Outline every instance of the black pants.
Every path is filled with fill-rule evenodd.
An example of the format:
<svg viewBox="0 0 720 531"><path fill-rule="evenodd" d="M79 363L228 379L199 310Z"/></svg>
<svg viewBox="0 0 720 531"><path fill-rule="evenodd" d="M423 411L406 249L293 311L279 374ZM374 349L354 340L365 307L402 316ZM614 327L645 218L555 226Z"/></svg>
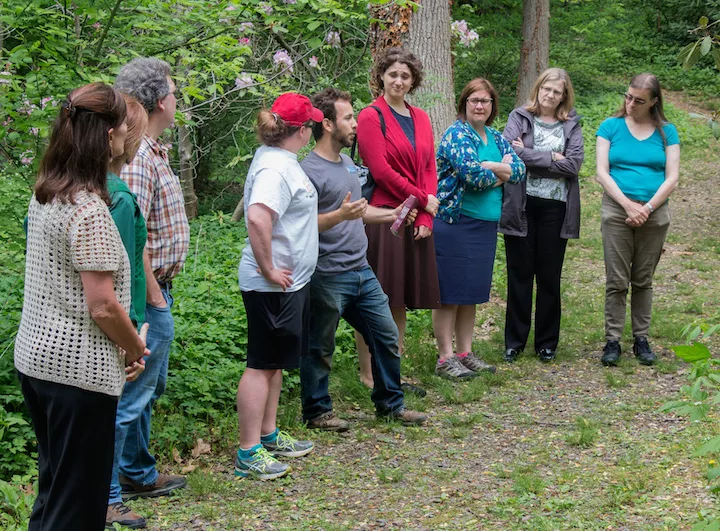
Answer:
<svg viewBox="0 0 720 531"><path fill-rule="evenodd" d="M505 240L508 276L508 288L505 330L505 347L520 350L525 348L531 325L533 282L537 280L537 290L535 316L535 351L545 348L555 350L558 344L561 315L560 281L567 240L560 237L566 206L565 202L528 196L526 206L528 229L527 237L505 236Z"/></svg>
<svg viewBox="0 0 720 531"><path fill-rule="evenodd" d="M19 373L23 395L30 414L38 442L39 490L29 522L28 531L99 531L104 529L113 461L115 417L118 398L65 385L36 379Z"/></svg>

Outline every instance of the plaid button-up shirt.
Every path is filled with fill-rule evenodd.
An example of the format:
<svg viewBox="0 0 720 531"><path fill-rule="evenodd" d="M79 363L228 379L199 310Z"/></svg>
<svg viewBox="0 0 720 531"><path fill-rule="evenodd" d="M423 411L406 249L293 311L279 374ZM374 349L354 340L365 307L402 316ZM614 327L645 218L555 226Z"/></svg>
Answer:
<svg viewBox="0 0 720 531"><path fill-rule="evenodd" d="M122 170L121 176L135 195L147 225L147 247L153 270L157 281L168 282L179 272L185 262L189 245L189 226L184 206L184 198L179 179L173 172L169 164L167 152L154 140L145 135L134 161Z"/></svg>

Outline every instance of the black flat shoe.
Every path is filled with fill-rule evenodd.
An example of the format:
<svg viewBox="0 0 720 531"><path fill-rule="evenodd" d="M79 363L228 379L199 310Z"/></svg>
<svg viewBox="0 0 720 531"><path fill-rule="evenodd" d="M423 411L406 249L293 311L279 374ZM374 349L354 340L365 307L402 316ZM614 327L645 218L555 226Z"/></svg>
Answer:
<svg viewBox="0 0 720 531"><path fill-rule="evenodd" d="M420 387L410 383L406 382L401 382L401 388L404 393L410 393L422 398L426 396L427 394L426 390Z"/></svg>
<svg viewBox="0 0 720 531"><path fill-rule="evenodd" d="M556 353L554 350L547 348L543 348L538 351L538 356L541 362L547 363L552 361L556 358Z"/></svg>
<svg viewBox="0 0 720 531"><path fill-rule="evenodd" d="M601 363L605 366L617 366L621 353L620 343L617 341L612 340L607 342L603 350L603 354L601 358Z"/></svg>
<svg viewBox="0 0 720 531"><path fill-rule="evenodd" d="M647 340L645 337L636 337L633 346L633 352L640 364L647 365L654 365L657 361L657 357L651 349Z"/></svg>
<svg viewBox="0 0 720 531"><path fill-rule="evenodd" d="M510 349L506 349L504 353L503 358L505 362L512 363L516 361L520 355L522 351L522 350L515 349L509 348Z"/></svg>

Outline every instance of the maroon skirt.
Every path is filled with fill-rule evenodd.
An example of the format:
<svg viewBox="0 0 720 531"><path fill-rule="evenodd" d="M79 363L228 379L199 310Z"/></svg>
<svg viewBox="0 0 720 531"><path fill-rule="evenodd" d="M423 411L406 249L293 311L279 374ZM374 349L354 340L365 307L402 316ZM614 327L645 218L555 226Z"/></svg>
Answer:
<svg viewBox="0 0 720 531"><path fill-rule="evenodd" d="M391 223L366 225L368 244L367 258L389 300L390 308L427 309L440 308L440 293L433 236L415 241L413 235L413 226L407 226L398 238L390 232Z"/></svg>

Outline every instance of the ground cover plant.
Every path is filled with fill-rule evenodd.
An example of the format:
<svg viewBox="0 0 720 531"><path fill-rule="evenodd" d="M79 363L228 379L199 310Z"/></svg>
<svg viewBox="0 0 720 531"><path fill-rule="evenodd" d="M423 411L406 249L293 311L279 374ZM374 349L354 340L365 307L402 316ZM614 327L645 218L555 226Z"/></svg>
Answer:
<svg viewBox="0 0 720 531"><path fill-rule="evenodd" d="M338 413L354 423L350 433L338 435L305 432L300 422L298 374L287 374L280 415L281 425L317 441L317 451L293 464L293 475L274 483L250 483L234 479L230 470L237 439L234 406L236 384L244 367L246 322L237 284L237 266L246 233L243 224L228 221L246 161L238 159L232 141L251 150L250 123L225 145L220 140L208 170L210 182L200 200L202 215L192 223L191 254L174 287L177 337L172 356L167 392L156 406L152 442L164 469L189 474L189 487L170 498L132 502L130 506L148 516L150 529L402 530L479 529L555 530L572 529L683 530L718 517L715 486L718 451L695 457L694 451L716 434L720 424L714 408L703 409L703 421L660 409L670 400L681 400L691 369L672 352L687 324L719 323L719 154L704 122L691 119L687 113L711 114L720 85L717 73L701 64L686 73L676 59L681 46L674 27L658 32L653 7L641 2L552 1L551 65L567 67L575 82L586 143L586 161L581 174L583 210L582 239L570 243L564 271L562 342L557 362L543 366L527 355L514 366L500 365L505 294L504 247L499 239L492 300L478 312L475 351L501 366L497 374L459 385L436 378L432 371L436 357L428 311L410 314L404 376L429 390L427 399L409 398L409 405L432 416L425 428L407 428L374 420L369 393L358 380L352 330L343 323L339 330L331 390ZM600 187L594 183L594 134L600 122L617 109L631 72L654 70L668 88L668 118L677 125L683 143L680 188L672 197L673 223L657 275L651 341L660 353L660 363L652 369L640 366L626 354L617 370L600 367L604 278L599 222ZM22 529L33 499L35 468L33 432L26 419L12 364L12 340L21 308L24 240L21 223L26 207L32 167L19 162L26 146L38 142L29 128L38 127L41 141L49 120L39 107L13 152L21 171L10 165L0 170L0 409L0 529ZM476 75L487 75L501 90L500 126L512 105L518 52L519 0L455 2L454 15L480 31L480 42L471 52L456 50L456 87ZM678 24L683 2L662 2ZM238 121L236 115L218 119L206 134ZM717 333L705 342L712 353L718 351Z"/></svg>

